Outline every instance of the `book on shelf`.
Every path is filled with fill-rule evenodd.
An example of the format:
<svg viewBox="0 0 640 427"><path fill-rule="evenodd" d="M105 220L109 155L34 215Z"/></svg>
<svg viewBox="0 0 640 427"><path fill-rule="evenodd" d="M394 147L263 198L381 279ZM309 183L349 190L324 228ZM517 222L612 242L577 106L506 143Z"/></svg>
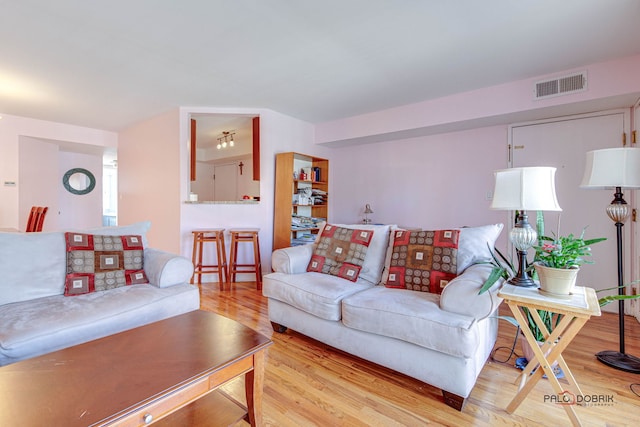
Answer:
<svg viewBox="0 0 640 427"><path fill-rule="evenodd" d="M291 223L291 229L295 231L301 229L314 229L319 228L319 224L327 219L323 218L312 217L294 214L292 214Z"/></svg>
<svg viewBox="0 0 640 427"><path fill-rule="evenodd" d="M316 236L312 234L308 233L304 234L296 237L291 240L291 246L297 246L312 243L315 241Z"/></svg>

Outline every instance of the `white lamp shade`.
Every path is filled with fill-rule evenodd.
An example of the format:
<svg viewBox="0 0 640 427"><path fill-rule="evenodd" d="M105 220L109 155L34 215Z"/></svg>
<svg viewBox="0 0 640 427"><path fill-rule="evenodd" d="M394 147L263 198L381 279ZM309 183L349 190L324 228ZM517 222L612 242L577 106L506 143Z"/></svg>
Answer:
<svg viewBox="0 0 640 427"><path fill-rule="evenodd" d="M628 188L640 188L640 148L611 148L609 149L594 150L586 153L586 165L581 187L592 189L613 189L617 187Z"/></svg>
<svg viewBox="0 0 640 427"><path fill-rule="evenodd" d="M561 211L555 192L555 177L556 167L522 167L500 170L495 172L495 186L491 208L501 210L528 210Z"/></svg>

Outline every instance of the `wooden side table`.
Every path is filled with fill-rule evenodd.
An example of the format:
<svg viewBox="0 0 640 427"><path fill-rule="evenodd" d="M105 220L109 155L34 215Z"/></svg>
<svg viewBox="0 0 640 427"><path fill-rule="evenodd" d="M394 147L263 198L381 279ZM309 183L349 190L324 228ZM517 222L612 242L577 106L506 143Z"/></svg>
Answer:
<svg viewBox="0 0 640 427"><path fill-rule="evenodd" d="M569 299L562 299L545 296L539 293L537 288L518 287L505 283L498 294L509 306L528 342L531 346L535 355L535 359L529 362L519 377L519 390L505 410L509 413L513 413L545 373L557 397L557 403L562 404L574 426L582 426L575 411L576 396L583 396L581 391L574 377L561 354L592 315L601 316L599 304L594 289L585 287L576 287ZM537 310L545 310L561 314L563 318L551 334L542 321ZM533 334L528 327L522 308L527 308L545 337L544 343L539 347ZM552 366L556 360L562 369L569 384L570 390L563 389L555 375ZM536 369L539 365L543 369Z"/></svg>

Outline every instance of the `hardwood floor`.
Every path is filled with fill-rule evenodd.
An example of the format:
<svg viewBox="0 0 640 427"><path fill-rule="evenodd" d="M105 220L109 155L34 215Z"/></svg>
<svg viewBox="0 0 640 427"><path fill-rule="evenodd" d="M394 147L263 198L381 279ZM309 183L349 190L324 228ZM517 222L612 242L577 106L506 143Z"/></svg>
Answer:
<svg viewBox="0 0 640 427"><path fill-rule="evenodd" d="M516 328L502 320L494 359L487 362L462 412L458 412L443 403L441 391L429 385L337 350L290 330L283 334L273 332L267 314L267 301L251 282L232 284L231 290L219 291L216 283L203 284L201 288L201 308L236 320L270 337L275 342L268 351L265 375L263 409L265 425L278 427L325 426L558 426L570 425L569 419L560 405L543 401L545 396L553 393L551 386L543 379L513 414L508 414L505 409L517 390L515 382L519 371L514 367L515 355L505 362L513 342ZM640 376L610 368L597 361L594 354L602 350L616 350L618 346L618 315L604 313L602 317L592 318L565 351L564 356L584 394L598 398L612 398L610 402L598 405L576 407L576 411L584 426L637 426L640 412ZM640 357L640 326L633 318L626 318L626 352ZM244 401L244 387L241 378L224 386L224 391L240 401ZM509 315L508 309L503 303L502 314ZM515 351L521 354L519 341Z"/></svg>

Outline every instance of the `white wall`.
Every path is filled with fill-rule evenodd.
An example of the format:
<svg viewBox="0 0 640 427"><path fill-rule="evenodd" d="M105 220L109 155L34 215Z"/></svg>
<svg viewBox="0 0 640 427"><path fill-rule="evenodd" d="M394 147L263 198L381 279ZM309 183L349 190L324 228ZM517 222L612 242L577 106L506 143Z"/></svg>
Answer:
<svg viewBox="0 0 640 427"><path fill-rule="evenodd" d="M102 226L102 202L103 196L102 173L102 156L79 153L59 151L59 167L56 182L61 183L64 175L69 169L82 168L88 170L93 174L96 180L95 188L90 193L82 195L73 194L66 190L62 185L58 186L59 208L57 212L48 212L45 224L50 219L48 215L58 215L58 229L81 229L94 228Z"/></svg>
<svg viewBox="0 0 640 427"><path fill-rule="evenodd" d="M60 183L60 187L64 188L59 180L59 148L56 144L44 142L38 139L24 136L20 137L19 148L18 193L19 230L25 231L30 211L32 206L43 206L48 208L43 225L43 231L50 231L59 229L58 216L58 194L59 189L56 184Z"/></svg>
<svg viewBox="0 0 640 427"><path fill-rule="evenodd" d="M141 221L152 221L152 226L147 237L151 246L176 253L180 251L180 207L182 199L180 193L181 184L180 145L180 134L178 110L176 109L136 124L119 133L118 164L118 225L125 225Z"/></svg>
<svg viewBox="0 0 640 427"><path fill-rule="evenodd" d="M0 227L20 228L20 223L24 215L20 212L19 203L20 172L19 145L21 138L34 138L42 140L48 140L53 143L72 143L79 147L90 147L94 149L107 149L116 150L118 143L118 137L116 133L107 131L10 115L3 114L0 123ZM56 180L50 183L49 193L57 195L58 188L63 184ZM32 153L32 161L41 161L41 153ZM17 186L7 186L4 182L15 182ZM47 219L44 226L47 227Z"/></svg>
<svg viewBox="0 0 640 427"><path fill-rule="evenodd" d="M362 222L365 204L370 204L374 213L368 216L375 222L430 229L481 225L506 221L505 213L490 210L486 192L493 191L494 182L493 171L507 166L507 126L495 126L393 142L387 142L335 149L331 166L331 204L333 208L333 221L343 223Z"/></svg>
<svg viewBox="0 0 640 427"><path fill-rule="evenodd" d="M19 150L19 229L24 231L31 206L45 206L49 208L43 225L43 231L49 231L65 229L78 229L98 227L102 225L102 155L89 154L61 151L58 144L29 137L20 137ZM74 168L83 168L91 171L96 179L96 188L87 195L76 195L67 191L62 182L63 176L68 170Z"/></svg>

